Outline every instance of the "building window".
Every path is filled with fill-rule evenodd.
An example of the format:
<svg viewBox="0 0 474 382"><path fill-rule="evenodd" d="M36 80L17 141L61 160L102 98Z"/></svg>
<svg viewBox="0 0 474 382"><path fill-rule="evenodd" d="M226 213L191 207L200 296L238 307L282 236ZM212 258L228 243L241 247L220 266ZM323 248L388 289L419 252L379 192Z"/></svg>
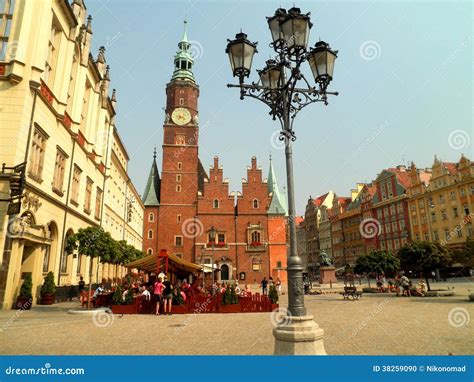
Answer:
<svg viewBox="0 0 474 382"><path fill-rule="evenodd" d="M467 232L469 237L473 235L473 229L472 225L467 225Z"/></svg>
<svg viewBox="0 0 474 382"><path fill-rule="evenodd" d="M176 174L176 182L181 182L182 177L181 174Z"/></svg>
<svg viewBox="0 0 474 382"><path fill-rule="evenodd" d="M435 212L432 212L431 215L431 220L432 222L436 222L436 216Z"/></svg>
<svg viewBox="0 0 474 382"><path fill-rule="evenodd" d="M89 108L89 104L92 90L92 86L88 80L87 79L85 86L85 90L81 114L81 120L80 129L84 135L87 130L87 123Z"/></svg>
<svg viewBox="0 0 474 382"><path fill-rule="evenodd" d="M181 192L181 185L177 184L179 185L176 185L176 192Z"/></svg>
<svg viewBox="0 0 474 382"><path fill-rule="evenodd" d="M470 211L468 205L464 205L463 207L464 211L464 213L466 216L470 215Z"/></svg>
<svg viewBox="0 0 474 382"><path fill-rule="evenodd" d="M424 202L425 201L421 200L419 202L419 207L420 209L424 208Z"/></svg>
<svg viewBox="0 0 474 382"><path fill-rule="evenodd" d="M148 239L153 239L153 230L148 230Z"/></svg>
<svg viewBox="0 0 474 382"><path fill-rule="evenodd" d="M177 220L176 218L178 224L179 223L181 222L181 214L177 214Z"/></svg>
<svg viewBox="0 0 474 382"><path fill-rule="evenodd" d="M217 238L218 244L225 244L226 242L225 234L223 233L218 233Z"/></svg>
<svg viewBox="0 0 474 382"><path fill-rule="evenodd" d="M180 170L182 169L182 162L177 162L177 169Z"/></svg>
<svg viewBox="0 0 474 382"><path fill-rule="evenodd" d="M433 233L434 239L435 241L439 241L439 235L437 230L434 230Z"/></svg>
<svg viewBox="0 0 474 382"><path fill-rule="evenodd" d="M450 198L451 200L455 200L456 198L455 192L453 191L451 191L450 194Z"/></svg>
<svg viewBox="0 0 474 382"><path fill-rule="evenodd" d="M34 132L33 137L30 156L30 162L29 173L30 177L39 182L41 182L41 178L43 170L45 151L46 141L48 137L45 132L36 127Z"/></svg>
<svg viewBox="0 0 474 382"><path fill-rule="evenodd" d="M99 220L100 219L101 207L102 199L102 195L103 191L98 187L96 189L95 212L95 219Z"/></svg>
<svg viewBox="0 0 474 382"><path fill-rule="evenodd" d="M175 236L174 240L175 244L175 246L183 246L183 237L181 236Z"/></svg>
<svg viewBox="0 0 474 382"><path fill-rule="evenodd" d="M77 165L74 165L73 174L73 176L71 188L71 197L70 199L71 203L77 206L78 204L78 200L80 184L80 180L82 171Z"/></svg>
<svg viewBox="0 0 474 382"><path fill-rule="evenodd" d="M277 261L277 268L280 269L282 268L282 262L281 261Z"/></svg>
<svg viewBox="0 0 474 382"><path fill-rule="evenodd" d="M5 0L0 2L0 61L5 61L7 58L8 42L10 33L13 14L14 6L14 0ZM14 58L14 51L8 51L9 55L8 59L10 60Z"/></svg>
<svg viewBox="0 0 474 382"><path fill-rule="evenodd" d="M50 87L52 87L54 79L54 75L57 63L58 57L61 34L60 27L56 24L56 20L53 19L53 24L51 28L51 32L50 37L48 44L48 52L47 59L45 63L45 70L43 74L43 78L46 84Z"/></svg>
<svg viewBox="0 0 474 382"><path fill-rule="evenodd" d="M462 229L459 225L457 228L456 226L456 230L455 228L458 237L461 238L462 236Z"/></svg>
<svg viewBox="0 0 474 382"><path fill-rule="evenodd" d="M427 232L425 232L424 235L424 241L429 241L429 236Z"/></svg>
<svg viewBox="0 0 474 382"><path fill-rule="evenodd" d="M152 255L153 253L153 252L152 248L148 248L147 253L147 254Z"/></svg>
<svg viewBox="0 0 474 382"><path fill-rule="evenodd" d="M245 272L240 272L239 275L239 279L241 280L245 280L246 276Z"/></svg>
<svg viewBox="0 0 474 382"><path fill-rule="evenodd" d="M377 211L377 217L379 220L382 219L382 211L383 210L379 209Z"/></svg>
<svg viewBox="0 0 474 382"><path fill-rule="evenodd" d="M67 97L67 107L66 109L68 113L71 113L74 99L73 100L74 95L76 80L78 73L79 60L79 56L78 52L76 52L73 57L73 61L72 68L69 78L68 90Z"/></svg>
<svg viewBox="0 0 474 382"><path fill-rule="evenodd" d="M52 189L57 195L63 196L63 188L65 171L67 155L58 147L57 149L55 165L53 179L53 184Z"/></svg>
<svg viewBox="0 0 474 382"><path fill-rule="evenodd" d="M219 209L219 201L218 199L214 199L213 204L213 208L217 209L218 207Z"/></svg>
<svg viewBox="0 0 474 382"><path fill-rule="evenodd" d="M459 189L460 197L464 198L462 197L465 197L465 192L464 188L461 188Z"/></svg>
<svg viewBox="0 0 474 382"><path fill-rule="evenodd" d="M179 101L179 105L184 105L184 98L180 98Z"/></svg>
<svg viewBox="0 0 474 382"><path fill-rule="evenodd" d="M50 257L50 249L51 249L49 245L48 246L44 246L46 247L45 251L45 255L43 260L43 264L42 271L43 273L47 273L48 272Z"/></svg>
<svg viewBox="0 0 474 382"><path fill-rule="evenodd" d="M87 177L86 184L85 196L84 211L88 214L90 213L91 209L92 190L93 182L89 177Z"/></svg>
<svg viewBox="0 0 474 382"><path fill-rule="evenodd" d="M154 213L149 213L149 216L148 221L150 222L154 222Z"/></svg>
<svg viewBox="0 0 474 382"><path fill-rule="evenodd" d="M445 240L450 240L451 236L450 238L450 233L449 229L446 229L444 230L445 234Z"/></svg>
<svg viewBox="0 0 474 382"><path fill-rule="evenodd" d="M258 208L259 204L258 200L256 199L254 199L253 202L253 208L256 209Z"/></svg>
<svg viewBox="0 0 474 382"><path fill-rule="evenodd" d="M253 231L251 234L251 243L257 244L261 244L261 235L259 231Z"/></svg>
<svg viewBox="0 0 474 382"><path fill-rule="evenodd" d="M439 201L440 203L444 203L444 196L445 195L441 194L439 196Z"/></svg>
<svg viewBox="0 0 474 382"><path fill-rule="evenodd" d="M76 274L79 275L81 274L81 267L82 257L79 253L77 256L77 263L76 270Z"/></svg>

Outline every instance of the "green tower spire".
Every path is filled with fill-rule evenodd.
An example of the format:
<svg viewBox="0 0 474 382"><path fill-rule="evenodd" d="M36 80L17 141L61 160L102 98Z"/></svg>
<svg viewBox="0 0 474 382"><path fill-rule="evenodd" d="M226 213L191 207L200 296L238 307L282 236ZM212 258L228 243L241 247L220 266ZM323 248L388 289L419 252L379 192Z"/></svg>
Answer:
<svg viewBox="0 0 474 382"><path fill-rule="evenodd" d="M267 182L267 188L269 193L272 193L272 199L269 207L267 213L270 215L287 215L286 201L284 196L279 190L273 166L272 159L270 153L270 165L268 177Z"/></svg>
<svg viewBox="0 0 474 382"><path fill-rule="evenodd" d="M191 46L188 40L187 33L187 20L184 20L184 31L182 39L178 44L179 49L175 55L174 60L174 71L172 76L172 80L178 79L182 80L186 80L195 82L193 71L194 59L192 54L190 50Z"/></svg>

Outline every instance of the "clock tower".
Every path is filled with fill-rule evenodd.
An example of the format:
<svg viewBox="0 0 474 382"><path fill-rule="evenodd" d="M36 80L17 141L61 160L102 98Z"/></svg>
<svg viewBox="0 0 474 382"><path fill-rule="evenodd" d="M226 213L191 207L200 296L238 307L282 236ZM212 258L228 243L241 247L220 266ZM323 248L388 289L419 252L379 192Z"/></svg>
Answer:
<svg viewBox="0 0 474 382"><path fill-rule="evenodd" d="M188 40L185 21L183 37L178 44L178 50L174 58L174 70L170 81L166 87L166 115L163 127L164 133L162 151L163 155L160 197L160 209L158 225L158 250L165 249L190 261L194 261L194 237L186 237L183 225L193 220L197 213L197 199L199 184L198 133L198 109L197 104L199 93L199 88L195 81L193 70L194 60L190 51L191 45Z"/></svg>

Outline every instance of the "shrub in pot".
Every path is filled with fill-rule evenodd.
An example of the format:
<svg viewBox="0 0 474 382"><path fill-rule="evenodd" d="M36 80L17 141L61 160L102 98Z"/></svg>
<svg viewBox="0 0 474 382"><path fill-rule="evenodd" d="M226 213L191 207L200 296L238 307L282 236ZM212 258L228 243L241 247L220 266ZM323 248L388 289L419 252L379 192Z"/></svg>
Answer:
<svg viewBox="0 0 474 382"><path fill-rule="evenodd" d="M41 304L44 305L51 305L55 302L55 298L56 286L54 280L54 274L53 272L49 272L44 278L44 282L41 288Z"/></svg>
<svg viewBox="0 0 474 382"><path fill-rule="evenodd" d="M271 285L269 289L269 293L268 296L272 306L272 311L277 308L278 308L278 301L279 299L278 292L275 285Z"/></svg>
<svg viewBox="0 0 474 382"><path fill-rule="evenodd" d="M16 308L19 309L23 310L27 310L31 309L32 303L32 277L30 273L28 273L25 277L21 286L16 302Z"/></svg>

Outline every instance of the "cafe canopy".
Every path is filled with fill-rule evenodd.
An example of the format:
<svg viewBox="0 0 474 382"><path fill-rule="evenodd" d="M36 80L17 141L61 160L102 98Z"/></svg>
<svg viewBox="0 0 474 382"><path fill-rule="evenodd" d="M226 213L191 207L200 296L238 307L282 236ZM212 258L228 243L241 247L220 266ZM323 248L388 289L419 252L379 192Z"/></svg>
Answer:
<svg viewBox="0 0 474 382"><path fill-rule="evenodd" d="M202 266L185 260L165 250L161 250L158 254L152 254L125 265L129 269L135 268L139 270L143 270L152 273L158 273L162 270L166 275L168 272L176 274L187 274L202 271Z"/></svg>

